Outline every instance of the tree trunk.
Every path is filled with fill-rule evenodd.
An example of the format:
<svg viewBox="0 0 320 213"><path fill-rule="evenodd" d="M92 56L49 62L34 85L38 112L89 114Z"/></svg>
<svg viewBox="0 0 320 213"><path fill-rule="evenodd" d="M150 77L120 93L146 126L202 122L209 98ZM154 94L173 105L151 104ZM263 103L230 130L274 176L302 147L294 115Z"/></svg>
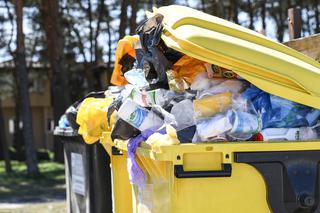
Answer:
<svg viewBox="0 0 320 213"><path fill-rule="evenodd" d="M266 29L266 2L267 1L263 0L261 4L261 10L262 24L262 28L265 33Z"/></svg>
<svg viewBox="0 0 320 213"><path fill-rule="evenodd" d="M121 10L120 17L119 34L119 40L123 38L124 37L126 33L127 23L127 12L128 4L128 0L121 0Z"/></svg>
<svg viewBox="0 0 320 213"><path fill-rule="evenodd" d="M20 128L21 114L21 110L20 105L21 107L20 89L18 78L16 70L14 71L15 89L15 110L14 127L13 142L13 146L15 149L17 154L18 160L22 160L21 161L25 159L25 154L23 153L24 145L25 144L24 141L22 129Z"/></svg>
<svg viewBox="0 0 320 213"><path fill-rule="evenodd" d="M249 27L250 29L254 30L254 14L252 5L251 0L248 0L247 2L249 14L249 18L250 22Z"/></svg>
<svg viewBox="0 0 320 213"><path fill-rule="evenodd" d="M320 17L319 10L319 4L320 4L319 0L313 0L313 6L315 13L315 20L316 24L315 33L320 33L320 19L319 15Z"/></svg>
<svg viewBox="0 0 320 213"><path fill-rule="evenodd" d="M307 18L304 24L302 25L305 25L305 29L302 31L307 31L309 36L312 35L312 24L311 19L312 21L311 15L309 13L309 9L308 5L305 6L306 14Z"/></svg>
<svg viewBox="0 0 320 213"><path fill-rule="evenodd" d="M132 35L136 34L136 29L137 25L136 20L137 18L138 4L139 1L137 0L131 0L131 10L130 27L130 35Z"/></svg>
<svg viewBox="0 0 320 213"><path fill-rule="evenodd" d="M18 80L17 71L15 70L13 71L14 87L15 108L14 133L13 138L13 146L15 149L19 160L23 161L21 160L25 159L25 156L23 152L24 143L22 135L22 131L19 124L21 119L20 118L21 111L20 110L21 102L19 93L20 89ZM6 7L9 20L12 27L11 29L9 43L8 41L7 48L8 46L8 51L14 59L16 65L16 57L14 51L11 47L11 44L13 40L14 32L14 27L13 29L14 23L14 19L13 15L10 10L9 3L8 5L8 0L5 0L5 7Z"/></svg>
<svg viewBox="0 0 320 213"><path fill-rule="evenodd" d="M107 26L108 42L108 59L107 66L107 70L110 74L112 72L111 68L112 58L112 35L110 21L108 18L106 22ZM108 17L110 14L109 9L110 8L106 7L106 13ZM109 84L111 78L111 77L110 78L110 79L108 79L107 83ZM107 76L110 77L108 76L112 76L111 75L111 74Z"/></svg>
<svg viewBox="0 0 320 213"><path fill-rule="evenodd" d="M65 67L64 48L64 38L61 26L59 12L59 0L49 0L51 1L41 0L41 11L43 27L45 32L46 37L47 49L47 54L49 58L51 69L50 80L51 78L51 90L53 106L53 112L55 125L57 125L60 117L65 111L71 102L70 97L70 92L68 84L68 75L67 71ZM63 145L55 139L54 141L54 145L55 161L63 162Z"/></svg>
<svg viewBox="0 0 320 213"><path fill-rule="evenodd" d="M201 10L204 12L206 12L206 7L205 0L201 0Z"/></svg>
<svg viewBox="0 0 320 213"><path fill-rule="evenodd" d="M98 64L99 60L102 60L102 56L99 51L98 38L100 33L101 27L101 23L103 20L103 18L106 14L105 9L105 5L104 0L99 0L98 11L98 18L97 25L95 33L94 44L95 64Z"/></svg>
<svg viewBox="0 0 320 213"><path fill-rule="evenodd" d="M25 50L23 28L23 0L14 0L16 15L17 37L16 42L17 40L16 59L16 67L20 85L20 92L22 112L23 130L23 134L25 145L26 155L27 173L30 175L36 175L39 173L37 156L36 154L36 150L34 146L34 141L32 119L32 113L30 105L29 95L28 88L28 79L26 63L25 54Z"/></svg>
<svg viewBox="0 0 320 213"><path fill-rule="evenodd" d="M223 9L223 1L221 0L213 0L212 3L212 15L222 18L224 18Z"/></svg>
<svg viewBox="0 0 320 213"><path fill-rule="evenodd" d="M230 5L230 16L229 14L230 20L232 20L234 23L239 24L238 17L238 0L231 0Z"/></svg>
<svg viewBox="0 0 320 213"><path fill-rule="evenodd" d="M89 22L89 32L90 48L90 62L93 62L93 54L94 56L93 49L93 34L92 19L92 15L91 0L88 0L88 7L87 11Z"/></svg>
<svg viewBox="0 0 320 213"><path fill-rule="evenodd" d="M0 147L1 147L3 151L3 155L5 162L5 169L7 173L11 173L12 171L10 160L10 157L8 145L6 138L5 132L5 128L3 115L1 99L0 97Z"/></svg>
<svg viewBox="0 0 320 213"><path fill-rule="evenodd" d="M277 31L278 37L277 35L278 41L282 43L283 41L285 27L284 25L283 14L283 10L287 11L287 8L283 8L283 1L279 0L278 3L279 3L278 10L277 9L279 16L279 20L278 18L279 22L277 24Z"/></svg>

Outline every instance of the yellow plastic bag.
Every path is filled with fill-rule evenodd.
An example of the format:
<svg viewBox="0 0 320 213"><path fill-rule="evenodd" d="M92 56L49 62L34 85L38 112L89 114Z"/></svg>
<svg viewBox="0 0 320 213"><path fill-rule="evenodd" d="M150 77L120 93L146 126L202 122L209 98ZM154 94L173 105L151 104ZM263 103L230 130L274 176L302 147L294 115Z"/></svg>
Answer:
<svg viewBox="0 0 320 213"><path fill-rule="evenodd" d="M226 93L221 93L214 95L205 97L201 99L194 100L193 104L196 117L210 117L218 113L224 112L228 110L230 108L232 101L232 93L230 92L224 92Z"/></svg>
<svg viewBox="0 0 320 213"><path fill-rule="evenodd" d="M97 142L101 136L104 131L111 131L111 126L108 126L107 119L107 112L109 105L113 102L113 98L103 98L105 99L97 98L86 98L81 104L79 108L76 121L80 126L78 132L83 138L86 143L91 144ZM111 118L111 124L113 124L115 119L114 114Z"/></svg>

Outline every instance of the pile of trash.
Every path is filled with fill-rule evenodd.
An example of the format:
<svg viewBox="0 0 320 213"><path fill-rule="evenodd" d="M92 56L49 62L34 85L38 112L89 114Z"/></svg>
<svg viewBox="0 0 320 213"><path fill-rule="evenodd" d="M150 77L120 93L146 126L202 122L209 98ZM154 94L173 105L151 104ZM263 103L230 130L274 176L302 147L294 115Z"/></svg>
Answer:
<svg viewBox="0 0 320 213"><path fill-rule="evenodd" d="M77 102L67 110L66 116L61 119L60 125L64 127L70 125L82 135L86 143L93 143L99 140L103 132L111 130L111 137L113 141L117 139L128 140L128 168L131 182L139 185L145 182L145 177L134 157L137 148L143 140L153 148L165 145L176 145L182 143L253 141L308 141L320 139L320 110L296 103L265 92L256 87L230 70L196 59L167 47L161 37L163 16L159 14L147 20L138 27L136 36L127 36L118 42L114 70L111 81L114 85L104 92L90 94L85 98Z"/></svg>
<svg viewBox="0 0 320 213"><path fill-rule="evenodd" d="M142 135L144 140L151 145L159 145L185 143L238 141L293 141L314 140L320 138L320 110L309 107L272 95L261 90L239 76L233 71L196 59L167 47L161 37L163 27L161 14L157 14L140 25L135 36L125 36L118 44L114 69L111 81L115 86L104 92L94 93L74 104L67 112L76 127L87 143L95 143L104 131L112 131L111 135L112 139L128 140ZM66 126L65 118L61 121L61 126Z"/></svg>
<svg viewBox="0 0 320 213"><path fill-rule="evenodd" d="M120 42L117 50L115 70L112 77L112 83L123 86L120 93L115 96L115 101L109 108L109 118L113 112L117 111L117 118L111 135L113 140L117 139L128 140L149 130L158 136L167 134L170 128L170 136L165 140L155 140L144 138L148 144L159 143L166 144L208 142L238 141L301 140L314 140L319 138L318 122L320 115L320 111L267 93L259 89L242 78L232 71L188 56L167 47L161 38L163 16L158 14L141 24L137 30L138 36L127 36ZM124 67L123 61L130 61L130 66L128 62Z"/></svg>

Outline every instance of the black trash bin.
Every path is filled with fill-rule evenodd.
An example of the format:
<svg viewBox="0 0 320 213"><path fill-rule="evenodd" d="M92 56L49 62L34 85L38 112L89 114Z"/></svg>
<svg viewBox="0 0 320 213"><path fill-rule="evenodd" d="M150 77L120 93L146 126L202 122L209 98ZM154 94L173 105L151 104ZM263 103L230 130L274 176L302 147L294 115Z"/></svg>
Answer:
<svg viewBox="0 0 320 213"><path fill-rule="evenodd" d="M112 201L111 184L110 163L108 155L100 143L98 143L91 145L85 144L81 136L78 135L72 128L62 129L57 127L54 132L55 137L58 137L64 146L64 155L66 178L68 212L73 213L112 213Z"/></svg>

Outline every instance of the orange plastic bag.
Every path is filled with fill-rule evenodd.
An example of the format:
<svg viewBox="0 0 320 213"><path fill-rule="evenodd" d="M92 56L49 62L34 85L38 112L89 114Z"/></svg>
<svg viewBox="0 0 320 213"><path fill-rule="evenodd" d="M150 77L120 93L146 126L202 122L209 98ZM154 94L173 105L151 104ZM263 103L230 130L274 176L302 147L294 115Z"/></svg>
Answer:
<svg viewBox="0 0 320 213"><path fill-rule="evenodd" d="M136 35L134 36L125 36L123 39L119 40L118 45L116 51L116 55L113 73L111 79L111 83L114 85L119 86L123 86L127 84L128 83L123 75L122 70L121 72L122 67L123 66L119 63L121 59L125 54L129 54L131 56L135 58L136 57L135 54L134 43L138 41L139 41L139 37Z"/></svg>
<svg viewBox="0 0 320 213"><path fill-rule="evenodd" d="M172 67L172 69L174 72L175 78L181 78L185 80L190 86L192 82L199 73L206 71L206 69L204 65L206 62L184 55L184 56L177 61Z"/></svg>

